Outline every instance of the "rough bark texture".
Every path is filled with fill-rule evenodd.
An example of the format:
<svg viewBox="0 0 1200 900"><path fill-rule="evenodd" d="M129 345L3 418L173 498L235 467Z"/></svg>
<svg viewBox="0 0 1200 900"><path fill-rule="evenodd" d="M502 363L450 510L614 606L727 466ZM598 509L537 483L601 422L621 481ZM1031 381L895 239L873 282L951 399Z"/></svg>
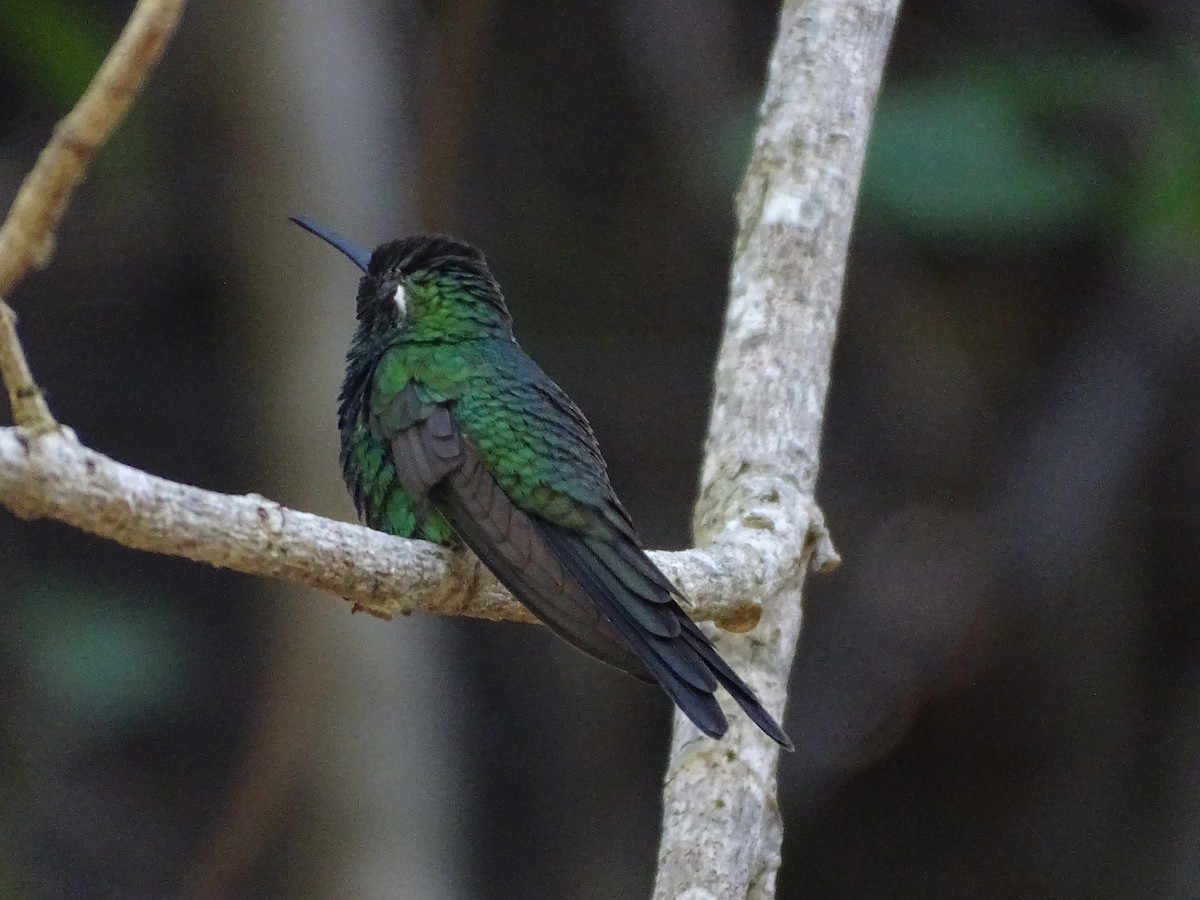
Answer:
<svg viewBox="0 0 1200 900"><path fill-rule="evenodd" d="M0 428L0 503L22 518L50 517L136 549L169 554L332 592L383 618L418 611L530 622L535 620L467 553L455 553L425 542L395 538L362 527L287 508L264 497L226 495L168 481L114 461L80 444L68 428L43 432L13 427ZM694 601L692 616L745 630L758 621L757 597L763 583L790 562L768 547L730 545L726 549L652 553L654 559Z"/></svg>
<svg viewBox="0 0 1200 900"><path fill-rule="evenodd" d="M722 653L774 710L781 711L800 626L800 592L806 563L829 567L837 562L813 500L822 417L847 248L869 122L897 9L897 0L817 0L785 3L752 160L738 200L740 230L695 527L705 549L653 554L656 561L696 602L692 614L740 631L760 626L748 636L713 635ZM381 616L424 610L528 621L529 616L467 556L292 510L259 496L228 496L170 482L115 462L85 447L51 418L20 355L11 312L0 302L0 343L9 349L2 370L19 427L0 428L0 503L23 517L51 517L135 548L171 554L332 591ZM730 733L723 742L708 741L678 714L664 797L664 828L656 895L660 898L767 898L773 896L782 829L775 796L776 746L732 709ZM130 27L78 108L59 129L0 232L0 294L48 257L54 230L74 185L141 85L181 9L181 0L141 0Z"/></svg>
<svg viewBox="0 0 1200 900"><path fill-rule="evenodd" d="M824 405L848 245L870 120L897 11L896 0L799 0L784 4L751 162L737 200L739 235L731 278L731 296L715 378L715 394L694 525L700 545L754 547L775 563L763 581L763 617L757 630L744 636L715 635L718 648L776 713L782 708L801 621L800 594L808 557L820 568L834 561L813 499ZM678 713L664 796L664 824L655 897L696 900L773 897L782 833L775 783L779 749L741 716L732 715L730 733L720 744L706 740Z"/></svg>

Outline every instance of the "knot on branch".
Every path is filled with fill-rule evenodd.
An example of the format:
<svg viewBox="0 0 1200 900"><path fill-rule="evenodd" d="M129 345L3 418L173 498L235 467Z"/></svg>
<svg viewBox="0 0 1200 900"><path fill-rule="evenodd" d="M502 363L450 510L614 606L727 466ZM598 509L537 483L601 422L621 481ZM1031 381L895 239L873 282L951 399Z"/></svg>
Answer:
<svg viewBox="0 0 1200 900"><path fill-rule="evenodd" d="M820 574L830 574L840 567L842 559L834 546L830 533L826 525L824 513L813 500L809 506L809 525L805 543L805 551L811 554L810 563L813 570Z"/></svg>
<svg viewBox="0 0 1200 900"><path fill-rule="evenodd" d="M447 576L439 585L441 589L435 601L438 607L446 610L452 614L460 614L467 609L475 596L479 593L484 576L482 565L474 555L464 550L447 552L449 557L447 564Z"/></svg>
<svg viewBox="0 0 1200 900"><path fill-rule="evenodd" d="M284 514L284 508L277 502L256 493L251 493L244 496L257 505L254 511L265 534L269 546L283 533L285 523Z"/></svg>

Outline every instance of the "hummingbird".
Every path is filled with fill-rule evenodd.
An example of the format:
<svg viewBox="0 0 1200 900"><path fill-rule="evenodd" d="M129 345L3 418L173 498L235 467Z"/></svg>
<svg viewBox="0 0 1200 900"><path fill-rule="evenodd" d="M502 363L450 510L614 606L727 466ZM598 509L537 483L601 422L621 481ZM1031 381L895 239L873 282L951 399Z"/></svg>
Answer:
<svg viewBox="0 0 1200 900"><path fill-rule="evenodd" d="M720 739L729 725L714 694L721 685L764 733L790 751L792 741L679 604L687 599L648 557L631 519L614 492L592 428L576 404L517 344L505 299L479 248L441 234L421 234L381 244L371 253L307 217L290 220L337 249L362 271L356 302L356 318L338 410L342 473L361 520L369 527L398 536L469 548L508 590L546 625L577 648L644 681L657 682L685 715L705 734Z"/></svg>

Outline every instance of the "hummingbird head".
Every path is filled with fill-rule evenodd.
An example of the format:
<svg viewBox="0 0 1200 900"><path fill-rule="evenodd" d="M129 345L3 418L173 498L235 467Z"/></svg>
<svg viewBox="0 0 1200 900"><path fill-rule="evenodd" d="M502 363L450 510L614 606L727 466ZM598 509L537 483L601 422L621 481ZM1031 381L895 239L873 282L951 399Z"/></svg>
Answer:
<svg viewBox="0 0 1200 900"><path fill-rule="evenodd" d="M442 340L469 338L497 330L511 332L511 318L499 287L488 268L483 253L476 247L442 234L421 234L382 244L369 254L338 234L304 217L291 217L293 222L341 251L365 273L359 284L356 314L363 336L384 337L402 330L411 335L425 335Z"/></svg>

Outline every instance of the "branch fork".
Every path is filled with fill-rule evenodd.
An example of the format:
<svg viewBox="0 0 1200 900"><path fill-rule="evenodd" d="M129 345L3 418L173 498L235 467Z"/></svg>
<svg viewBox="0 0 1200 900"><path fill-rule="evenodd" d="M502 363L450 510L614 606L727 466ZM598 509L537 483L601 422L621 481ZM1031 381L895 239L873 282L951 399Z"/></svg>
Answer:
<svg viewBox="0 0 1200 900"><path fill-rule="evenodd" d="M827 385L849 237L870 120L899 0L784 0L751 162L738 197L739 229L695 527L700 548L650 555L693 602L690 614L728 629L712 635L719 650L776 715L782 710L801 622L800 595L807 566L827 572L840 562L813 497ZM231 496L175 483L121 464L83 445L71 430L56 423L29 369L5 298L30 270L49 261L59 221L86 167L131 105L179 20L184 0L141 0L92 84L39 157L0 230L0 371L12 405L15 427L0 427L0 504L25 518L50 517L134 548L170 554L336 593L360 609L385 618L418 610L528 622L533 618L469 555L293 510L258 495ZM664 788L664 820L655 895L660 900L768 900L773 894L783 832L774 783L779 748L742 716L733 716L724 742L708 741L678 713Z"/></svg>

